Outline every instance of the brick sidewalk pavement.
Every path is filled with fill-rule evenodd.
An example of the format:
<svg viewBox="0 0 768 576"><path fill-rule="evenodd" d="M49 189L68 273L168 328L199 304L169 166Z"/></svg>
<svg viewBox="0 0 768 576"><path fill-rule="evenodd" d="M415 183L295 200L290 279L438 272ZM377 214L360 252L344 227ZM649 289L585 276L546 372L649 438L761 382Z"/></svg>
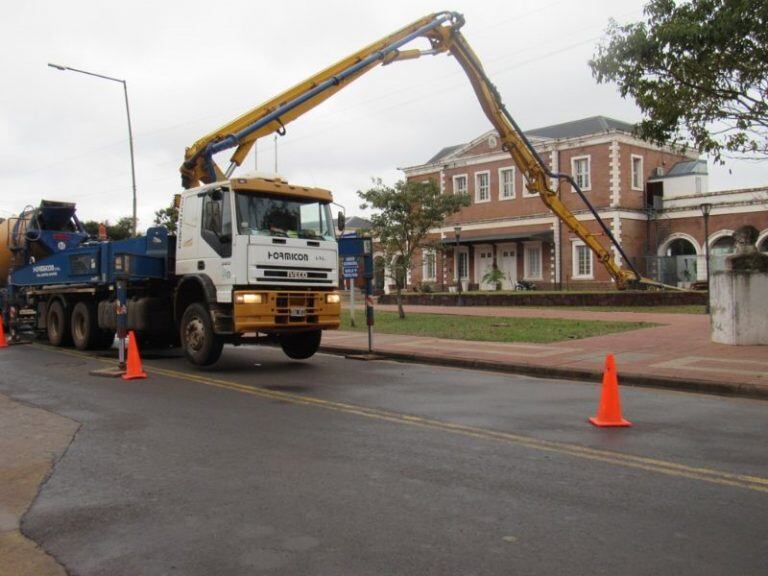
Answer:
<svg viewBox="0 0 768 576"><path fill-rule="evenodd" d="M547 344L505 343L462 341L404 335L374 334L374 351L394 358L432 363L538 374L566 378L599 380L606 354L615 353L620 380L627 384L659 386L700 391L768 398L768 346L730 346L712 343L709 336L709 317L702 314L669 314L650 312L600 312L559 309L496 307L452 307L408 306L405 313L421 312L514 318L519 317L535 317L604 320L623 320L653 322L660 326L620 333ZM340 331L325 333L322 346L327 351L348 352L367 350L367 333ZM395 306L377 306L377 310L395 310Z"/></svg>

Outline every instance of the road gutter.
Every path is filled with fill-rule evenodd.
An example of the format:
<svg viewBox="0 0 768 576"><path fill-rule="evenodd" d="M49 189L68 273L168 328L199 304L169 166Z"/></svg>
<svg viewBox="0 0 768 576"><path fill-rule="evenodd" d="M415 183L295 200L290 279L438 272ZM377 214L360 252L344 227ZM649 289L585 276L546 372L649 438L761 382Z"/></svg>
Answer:
<svg viewBox="0 0 768 576"><path fill-rule="evenodd" d="M601 382L603 372L579 368L560 368L521 363L488 361L438 356L422 353L408 353L376 350L375 354L378 358L403 362L424 364L496 372L535 376L545 378L567 379L597 383ZM620 384L630 386L669 389L680 391L734 397L768 400L768 386L744 383L719 382L688 378L679 378L655 375L651 376L622 371L619 376ZM322 345L319 350L325 353L352 357L361 353L361 349L357 347L330 345Z"/></svg>

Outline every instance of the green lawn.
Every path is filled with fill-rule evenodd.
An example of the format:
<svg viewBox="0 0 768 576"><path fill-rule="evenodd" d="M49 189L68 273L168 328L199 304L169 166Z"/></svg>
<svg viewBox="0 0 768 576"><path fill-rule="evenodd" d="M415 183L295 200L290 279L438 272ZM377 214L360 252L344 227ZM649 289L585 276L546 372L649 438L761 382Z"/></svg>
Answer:
<svg viewBox="0 0 768 576"><path fill-rule="evenodd" d="M506 342L546 343L571 340L656 326L652 323L536 318L505 318L409 313L406 309L406 319L399 320L395 312L376 311L374 331L380 333L401 334L463 340ZM343 310L341 330L367 331L364 312L360 309L356 313L356 328L350 326L349 310Z"/></svg>

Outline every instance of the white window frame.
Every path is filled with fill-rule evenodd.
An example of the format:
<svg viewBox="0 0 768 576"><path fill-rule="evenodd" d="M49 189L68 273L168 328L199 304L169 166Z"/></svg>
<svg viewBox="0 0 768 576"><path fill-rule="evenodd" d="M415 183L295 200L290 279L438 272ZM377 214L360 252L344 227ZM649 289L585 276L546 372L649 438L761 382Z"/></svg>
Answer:
<svg viewBox="0 0 768 576"><path fill-rule="evenodd" d="M461 193L468 194L468 174L464 174L457 174L452 177L453 191L454 195ZM456 181L461 178L464 178L465 186L463 192L458 191Z"/></svg>
<svg viewBox="0 0 768 576"><path fill-rule="evenodd" d="M591 249L581 240L574 240L572 243L572 279L594 279L594 255ZM589 274L580 274L579 269L578 248L584 247L589 257Z"/></svg>
<svg viewBox="0 0 768 576"><path fill-rule="evenodd" d="M516 198L516 170L515 166L506 166L498 169L498 182L499 188L498 199L501 201L512 200ZM504 172L511 172L511 194L507 196L504 195Z"/></svg>
<svg viewBox="0 0 768 576"><path fill-rule="evenodd" d="M631 168L631 189L641 191L644 189L644 157L640 155L631 154L630 164ZM635 170L636 161L639 161L639 170ZM635 183L637 179L638 184Z"/></svg>
<svg viewBox="0 0 768 576"><path fill-rule="evenodd" d="M522 198L530 198L537 197L540 195L536 192L530 192L527 184L527 180L524 174L522 176Z"/></svg>
<svg viewBox="0 0 768 576"><path fill-rule="evenodd" d="M436 281L437 275L437 266L436 251L433 249L424 249L422 252L422 281ZM429 273L429 261L431 257L433 269L432 274Z"/></svg>
<svg viewBox="0 0 768 576"><path fill-rule="evenodd" d="M573 177L579 185L582 191L590 191L592 182L591 177L591 155L582 155L580 156L575 156L571 158L571 172ZM578 181L578 176L576 167L578 162L583 160L586 160L587 169L586 170L586 185L582 186ZM575 193L574 189L570 190Z"/></svg>
<svg viewBox="0 0 768 576"><path fill-rule="evenodd" d="M491 201L491 189L490 174L490 170L486 170L482 171L479 171L474 174L475 194L475 203L485 203ZM480 194L480 187L479 180L481 176L487 176L487 183L486 190L487 196L485 199L481 199Z"/></svg>
<svg viewBox="0 0 768 576"><path fill-rule="evenodd" d="M543 246L541 241L526 241L524 244L524 251L523 249L524 257L524 269L523 274L525 280L543 280ZM531 249L536 248L538 252L538 275L531 275Z"/></svg>

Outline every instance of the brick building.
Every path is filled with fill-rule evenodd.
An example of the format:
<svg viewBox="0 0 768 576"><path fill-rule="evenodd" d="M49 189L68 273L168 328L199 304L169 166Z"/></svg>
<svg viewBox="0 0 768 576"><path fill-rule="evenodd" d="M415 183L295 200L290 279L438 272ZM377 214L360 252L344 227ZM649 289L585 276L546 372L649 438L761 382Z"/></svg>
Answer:
<svg viewBox="0 0 768 576"><path fill-rule="evenodd" d="M572 174L640 272L672 284L688 285L705 277L701 203L713 204L709 225L713 267L733 246L731 234L740 224L751 223L761 231L760 247L768 251L768 188L714 192L708 191L706 163L695 154L652 145L633 136L632 124L600 116L532 130L526 134L551 170ZM594 259L590 250L546 208L537 195L528 193L519 170L501 146L496 132L490 131L466 144L443 148L424 164L402 168L408 180L436 180L444 194L467 192L473 203L447 220L432 238L444 249L423 251L409 274L408 284L412 289L427 284L439 290L451 289L459 274L465 289L492 290L482 279L495 262L504 274L503 289L512 289L518 280L530 280L540 289L557 288L574 289L610 286L611 280L606 270ZM595 219L568 184L552 182L565 205L595 234L599 229ZM377 279L378 288L388 291L391 283L382 272Z"/></svg>

